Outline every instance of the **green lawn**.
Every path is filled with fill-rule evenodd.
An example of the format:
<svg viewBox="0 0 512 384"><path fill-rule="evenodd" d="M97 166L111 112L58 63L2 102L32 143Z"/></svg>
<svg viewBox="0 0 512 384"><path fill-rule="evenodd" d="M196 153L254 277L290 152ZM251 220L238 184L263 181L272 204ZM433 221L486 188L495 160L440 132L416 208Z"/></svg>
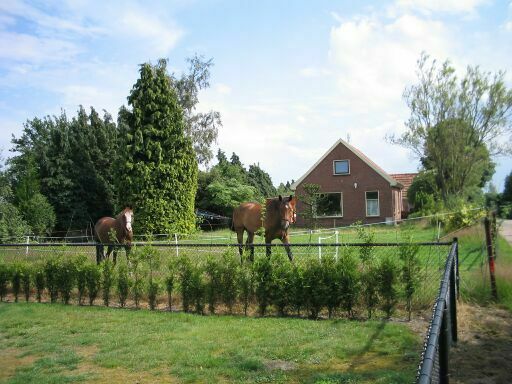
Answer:
<svg viewBox="0 0 512 384"><path fill-rule="evenodd" d="M251 318L227 316L201 316L178 313L121 310L99 307L87 307L26 303L10 304L0 303L0 383L58 383L91 382L125 383L138 382L241 382L264 383L268 382L341 383L409 383L413 381L421 347L421 337L412 333L405 325L390 322L334 320L314 321L290 318Z"/></svg>

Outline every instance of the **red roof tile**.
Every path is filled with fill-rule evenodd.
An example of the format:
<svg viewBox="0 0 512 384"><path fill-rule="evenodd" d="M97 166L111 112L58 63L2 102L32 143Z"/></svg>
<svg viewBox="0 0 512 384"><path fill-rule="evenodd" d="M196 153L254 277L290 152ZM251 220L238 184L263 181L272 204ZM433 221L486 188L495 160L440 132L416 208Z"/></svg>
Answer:
<svg viewBox="0 0 512 384"><path fill-rule="evenodd" d="M403 192L404 196L407 196L407 192L414 179L418 174L419 173L403 173L399 174L390 174L390 176L398 182L403 185Z"/></svg>

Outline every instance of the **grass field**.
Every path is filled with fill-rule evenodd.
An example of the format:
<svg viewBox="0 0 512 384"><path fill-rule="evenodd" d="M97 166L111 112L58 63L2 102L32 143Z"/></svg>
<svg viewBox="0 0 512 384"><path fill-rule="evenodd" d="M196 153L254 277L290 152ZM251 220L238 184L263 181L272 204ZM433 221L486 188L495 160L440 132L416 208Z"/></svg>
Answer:
<svg viewBox="0 0 512 384"><path fill-rule="evenodd" d="M71 383L75 382L98 383L250 382L255 383L279 382L296 383L410 383L414 378L422 338L414 334L403 324L373 321L363 322L342 320L328 321L313 321L289 318L248 318L228 316L198 316L179 313L120 310L98 307L85 307L29 303L9 304L1 303L0 308L0 383Z"/></svg>
<svg viewBox="0 0 512 384"><path fill-rule="evenodd" d="M407 325L398 322L349 320L343 319L313 321L295 318L249 318L238 316L199 316L176 312L124 310L100 307L87 307L26 303L8 304L0 303L0 383L122 383L241 382L264 383L270 382L309 383L408 383L414 380L425 324L419 334L412 333ZM485 254L485 242L481 228L475 227L458 232L460 248L461 293L464 300L486 303L490 300ZM498 288L503 304L512 310L512 247L500 240L498 266ZM395 227L384 227L377 232L376 242L388 242L400 240ZM430 228L417 228L414 234L415 241L431 241L437 230ZM441 253L431 260L437 272L447 253L444 246ZM439 282L437 277L432 277L433 293L437 289ZM309 242L298 237L294 242ZM318 249L309 249L318 257Z"/></svg>
<svg viewBox="0 0 512 384"><path fill-rule="evenodd" d="M464 300L469 302L473 302L480 305L485 305L492 302L490 283L490 277L488 265L484 230L482 225L478 225L464 230L459 233L460 253L461 293ZM504 306L510 311L512 311L512 246L506 242L504 238L499 235L497 245L496 274L496 278L498 294L498 303Z"/></svg>

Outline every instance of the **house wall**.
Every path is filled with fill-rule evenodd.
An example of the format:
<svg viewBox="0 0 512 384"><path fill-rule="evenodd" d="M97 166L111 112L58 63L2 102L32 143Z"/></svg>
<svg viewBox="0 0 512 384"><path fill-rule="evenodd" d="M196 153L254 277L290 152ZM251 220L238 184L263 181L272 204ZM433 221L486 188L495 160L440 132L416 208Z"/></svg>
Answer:
<svg viewBox="0 0 512 384"><path fill-rule="evenodd" d="M304 194L304 185L310 183L321 185L321 192L343 192L343 217L317 218L317 225L323 227L331 227L349 225L359 220L365 223L385 222L387 217L399 221L401 214L401 192L399 188L393 187L379 174L350 150L340 143L317 166L296 188L296 194L298 198L297 213L297 226L306 226L303 214L305 210L305 206L301 199ZM379 191L380 216L376 217L366 217L365 191ZM333 160L350 160L350 175L333 175ZM357 188L353 184L357 182Z"/></svg>

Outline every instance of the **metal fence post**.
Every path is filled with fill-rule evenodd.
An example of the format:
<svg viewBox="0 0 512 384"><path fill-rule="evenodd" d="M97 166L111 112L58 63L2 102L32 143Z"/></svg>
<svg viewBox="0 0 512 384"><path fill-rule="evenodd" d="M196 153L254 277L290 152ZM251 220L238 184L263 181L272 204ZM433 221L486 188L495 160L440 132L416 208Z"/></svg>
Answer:
<svg viewBox="0 0 512 384"><path fill-rule="evenodd" d="M447 316L449 312L447 306L446 307L447 302L445 301L443 302L444 307L439 338L439 378L441 384L449 384L449 374L448 370L449 352L448 327Z"/></svg>
<svg viewBox="0 0 512 384"><path fill-rule="evenodd" d="M495 275L495 268L494 251L492 242L491 229L490 221L487 216L484 221L485 225L486 242L488 257L489 268L491 285L491 289L493 300L497 300L498 298Z"/></svg>
<svg viewBox="0 0 512 384"><path fill-rule="evenodd" d="M455 248L455 274L456 292L456 296L457 300L459 299L460 295L460 287L459 262L459 255L458 238L454 236L453 241Z"/></svg>
<svg viewBox="0 0 512 384"><path fill-rule="evenodd" d="M450 298L449 297L451 328L451 341L456 343L458 339L458 335L457 313L456 287L456 286L455 259L451 267L450 278L449 294Z"/></svg>

